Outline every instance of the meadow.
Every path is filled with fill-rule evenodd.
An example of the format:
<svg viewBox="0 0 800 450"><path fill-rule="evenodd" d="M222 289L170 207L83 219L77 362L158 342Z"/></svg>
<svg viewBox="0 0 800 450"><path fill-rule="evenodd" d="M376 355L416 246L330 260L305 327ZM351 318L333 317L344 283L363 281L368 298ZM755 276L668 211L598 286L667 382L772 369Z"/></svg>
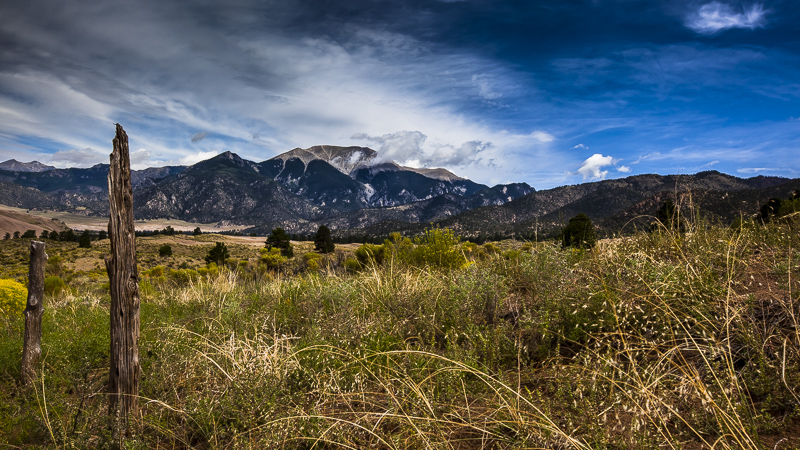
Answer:
<svg viewBox="0 0 800 450"><path fill-rule="evenodd" d="M338 246L334 254L313 254L310 243L295 244L294 258L284 259L260 250L261 243L216 236L161 236L136 239L141 293L141 412L123 443L110 431L105 392L109 362L108 293L102 258L108 251L108 241L97 241L87 250L74 243L48 242L48 275L64 282L47 293L43 323L43 356L38 381L28 388L18 384L23 322L19 314L0 317L0 440L9 448L108 448L253 449L368 448L504 449L511 448L645 449L649 448L800 449L800 239L795 221L758 225L745 221L734 229L696 222L679 231L664 229L603 241L593 250L565 249L557 242L502 241L480 246L462 242L448 230L432 230L414 242L396 235L383 245ZM0 278L26 278L27 240L0 241ZM231 255L224 265L206 265L203 258L216 241L226 242ZM168 242L173 256L159 256L158 248Z"/></svg>

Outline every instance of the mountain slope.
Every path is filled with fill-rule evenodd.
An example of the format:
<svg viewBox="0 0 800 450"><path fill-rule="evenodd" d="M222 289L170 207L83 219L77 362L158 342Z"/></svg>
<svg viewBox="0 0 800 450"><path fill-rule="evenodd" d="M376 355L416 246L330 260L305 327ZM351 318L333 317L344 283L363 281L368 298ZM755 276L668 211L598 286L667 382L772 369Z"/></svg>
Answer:
<svg viewBox="0 0 800 450"><path fill-rule="evenodd" d="M32 161L28 163L20 162L14 159L11 159L0 163L0 169L9 171L28 172L39 172L56 169L54 168L56 167L43 164L37 161Z"/></svg>

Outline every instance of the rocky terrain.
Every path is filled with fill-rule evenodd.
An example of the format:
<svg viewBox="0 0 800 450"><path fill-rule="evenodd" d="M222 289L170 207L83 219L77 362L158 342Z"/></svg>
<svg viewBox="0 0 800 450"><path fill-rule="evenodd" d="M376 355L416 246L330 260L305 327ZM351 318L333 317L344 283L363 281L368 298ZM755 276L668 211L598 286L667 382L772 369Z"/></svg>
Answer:
<svg viewBox="0 0 800 450"><path fill-rule="evenodd" d="M229 151L189 167L175 166L132 171L135 218L148 220L171 219L236 227L263 235L279 225L291 233L311 234L321 225L328 225L337 235L384 235L394 230L415 234L432 225L452 228L464 236L494 235L535 237L553 235L574 215L585 212L605 235L623 233L648 226L660 205L670 198L694 215L700 211L707 220L729 223L737 217L753 215L770 197L785 197L800 187L800 180L762 176L744 179L712 171L689 175L640 175L538 191L523 182L490 187L462 178L444 169L415 169L379 159L376 151L365 147L316 146L306 149L295 149L259 163L247 160ZM50 169L39 163L20 163L11 159L0 165L14 170L0 169L0 204L29 209L66 211L79 214L103 216L107 213L107 165L100 164L87 169Z"/></svg>

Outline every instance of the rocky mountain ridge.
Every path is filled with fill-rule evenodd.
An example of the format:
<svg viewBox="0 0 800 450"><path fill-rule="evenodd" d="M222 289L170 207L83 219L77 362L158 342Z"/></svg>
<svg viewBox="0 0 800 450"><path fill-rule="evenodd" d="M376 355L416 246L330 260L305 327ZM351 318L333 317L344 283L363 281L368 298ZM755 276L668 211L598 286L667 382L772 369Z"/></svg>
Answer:
<svg viewBox="0 0 800 450"><path fill-rule="evenodd" d="M391 162L377 162L377 152L365 147L314 146L308 149L295 149L259 163L247 160L229 151L191 166L153 168L133 172L135 216L140 219L174 218L189 221L242 226L249 232L267 233L279 225L291 233L308 234L327 224L336 234L385 235L394 230L415 234L432 225L452 228L464 236L496 235L545 236L557 233L568 219L579 213L586 213L605 234L623 233L647 225L661 204L669 197L692 211L701 211L705 219L727 223L737 217L753 215L770 197L785 197L800 188L800 180L762 176L745 179L712 171L688 175L639 175L537 191L524 183L488 187L457 176L443 169L433 172L407 168ZM56 209L91 215L105 215L107 210L106 178L107 166L100 164L88 169L56 169L40 172L0 170L0 204L31 209Z"/></svg>
<svg viewBox="0 0 800 450"><path fill-rule="evenodd" d="M202 222L224 222L263 229L280 226L295 232L306 232L334 218L344 224L371 224L404 210L419 213L401 215L407 220L436 220L480 206L501 204L535 191L524 182L490 187L459 177L444 169L412 169L389 161L376 164L377 152L365 147L314 146L308 149L295 149L260 163L247 160L229 151L189 167L166 167L132 171L135 217L143 219L170 218ZM0 170L0 181L16 187L0 193L0 203L29 208L65 209L86 214L103 215L107 212L106 185L107 165L99 164L89 169L54 169L38 173ZM361 210L370 210L369 219L362 218Z"/></svg>

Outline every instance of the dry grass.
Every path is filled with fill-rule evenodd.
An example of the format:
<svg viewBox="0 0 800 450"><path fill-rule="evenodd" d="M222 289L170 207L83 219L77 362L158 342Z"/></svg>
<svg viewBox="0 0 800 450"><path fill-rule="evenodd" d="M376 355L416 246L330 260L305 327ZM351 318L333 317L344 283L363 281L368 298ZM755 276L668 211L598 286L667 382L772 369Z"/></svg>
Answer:
<svg viewBox="0 0 800 450"><path fill-rule="evenodd" d="M591 252L564 250L544 242L517 253L496 253L456 270L402 264L391 258L353 274L342 269L339 256L331 255L317 273L262 271L255 262L236 270L222 270L182 282L152 278L142 303L142 416L125 446L133 448L427 448L460 449L538 448L643 448L784 449L800 447L800 301L798 237L787 224L734 230L696 225L681 233L667 231L633 236ZM116 445L104 418L103 371L107 364L107 299L88 281L49 301L44 340L48 345L40 382L34 390L21 390L14 380L18 324L8 321L0 332L7 338L0 350L0 412L11 418L0 435L15 447L99 447ZM248 246L242 246L236 258L246 258Z"/></svg>

